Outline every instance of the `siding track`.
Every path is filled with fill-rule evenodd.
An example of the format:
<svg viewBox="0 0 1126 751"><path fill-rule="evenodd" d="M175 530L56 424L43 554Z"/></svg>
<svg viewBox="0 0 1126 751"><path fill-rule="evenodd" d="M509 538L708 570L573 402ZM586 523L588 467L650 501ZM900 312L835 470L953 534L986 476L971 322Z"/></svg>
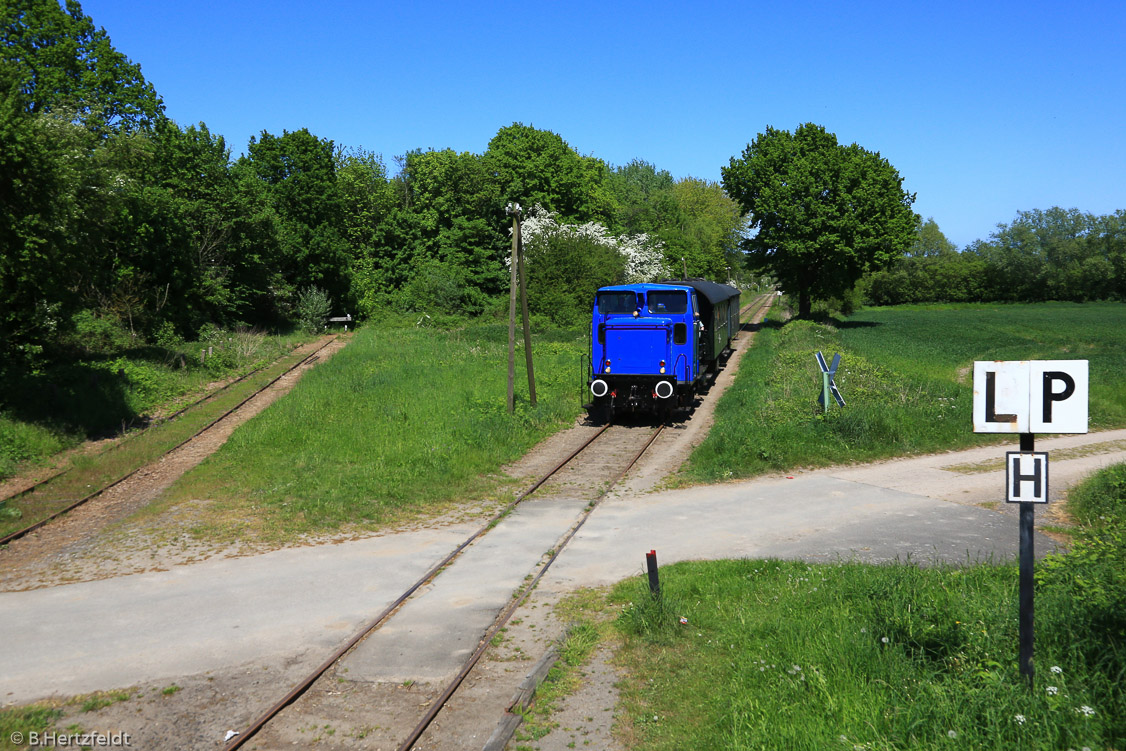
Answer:
<svg viewBox="0 0 1126 751"><path fill-rule="evenodd" d="M12 532L0 538L0 547L26 536L40 529L71 511L99 497L137 475L150 466L198 439L252 400L301 367L316 361L324 350L336 341L338 337L332 337L320 344L316 349L232 407L213 419L193 434L168 450L155 460L128 472L75 500L65 501L63 507L27 526ZM190 404L162 421L166 422L179 416L196 406L214 399L232 387L264 369L259 368ZM44 479L31 486L4 499L0 503L5 503L31 494L52 481L69 473L69 469Z"/></svg>

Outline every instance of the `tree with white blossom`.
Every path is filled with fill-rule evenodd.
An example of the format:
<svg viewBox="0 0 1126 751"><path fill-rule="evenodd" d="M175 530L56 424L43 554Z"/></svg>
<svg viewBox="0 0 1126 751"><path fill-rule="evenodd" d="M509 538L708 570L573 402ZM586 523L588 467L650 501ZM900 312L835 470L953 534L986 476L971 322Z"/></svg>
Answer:
<svg viewBox="0 0 1126 751"><path fill-rule="evenodd" d="M526 248L533 248L541 254L550 243L563 239L580 239L617 252L625 259L625 283L651 282L668 275L669 271L664 262L664 245L659 239L645 233L614 235L604 226L596 222L581 224L563 224L559 222L558 215L537 204L529 210L521 226L522 239Z"/></svg>
<svg viewBox="0 0 1126 751"><path fill-rule="evenodd" d="M528 211L521 225L521 235L525 250L528 271L529 303L534 313L544 314L559 324L575 324L587 316L594 291L599 287L611 284L655 281L668 275L661 241L647 234L616 236L599 223L565 224L560 222L557 214L537 205Z"/></svg>

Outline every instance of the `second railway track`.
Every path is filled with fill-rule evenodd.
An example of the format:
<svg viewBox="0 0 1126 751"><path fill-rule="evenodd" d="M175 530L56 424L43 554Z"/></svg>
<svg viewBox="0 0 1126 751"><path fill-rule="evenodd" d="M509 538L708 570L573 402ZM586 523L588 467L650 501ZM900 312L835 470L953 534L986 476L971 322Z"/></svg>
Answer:
<svg viewBox="0 0 1126 751"><path fill-rule="evenodd" d="M49 511L42 514L33 522L0 537L0 546L7 545L43 528L82 506L103 496L175 453L184 449L236 413L251 401L300 368L317 360L327 348L338 340L335 336L321 343L312 351L242 399L238 403L212 418L199 428L154 459L124 472L92 489L87 488L80 497L62 498L48 502ZM67 473L57 475L5 501L32 499L38 493L49 493L50 481ZM210 395L195 404L205 401L215 395ZM181 410L178 415L187 410Z"/></svg>

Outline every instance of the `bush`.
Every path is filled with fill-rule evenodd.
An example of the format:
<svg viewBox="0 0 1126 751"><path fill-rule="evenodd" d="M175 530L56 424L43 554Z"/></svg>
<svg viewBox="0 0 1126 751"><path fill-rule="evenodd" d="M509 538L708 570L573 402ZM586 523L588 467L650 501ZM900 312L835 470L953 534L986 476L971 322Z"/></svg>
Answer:
<svg viewBox="0 0 1126 751"><path fill-rule="evenodd" d="M295 312L299 328L308 333L315 333L323 331L331 314L331 301L326 291L316 287L308 287L299 292Z"/></svg>
<svg viewBox="0 0 1126 751"><path fill-rule="evenodd" d="M74 342L81 348L89 352L104 353L126 349L135 344L134 338L116 318L100 315L91 310L82 310L72 317Z"/></svg>

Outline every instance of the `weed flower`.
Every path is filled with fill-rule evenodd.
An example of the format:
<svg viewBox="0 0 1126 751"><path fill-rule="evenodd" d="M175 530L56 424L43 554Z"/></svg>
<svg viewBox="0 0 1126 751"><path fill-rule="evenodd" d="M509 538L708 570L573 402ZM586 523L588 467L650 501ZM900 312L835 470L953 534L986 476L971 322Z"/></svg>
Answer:
<svg viewBox="0 0 1126 751"><path fill-rule="evenodd" d="M1054 686L1049 686L1045 689L1049 695L1054 696L1058 694L1058 687Z"/></svg>
<svg viewBox="0 0 1126 751"><path fill-rule="evenodd" d="M1095 715L1095 710L1091 707L1087 705L1084 705L1076 709L1076 713L1085 716L1089 717Z"/></svg>
<svg viewBox="0 0 1126 751"><path fill-rule="evenodd" d="M952 739L956 739L957 738L957 734L955 730L951 730L947 731L947 736Z"/></svg>
<svg viewBox="0 0 1126 751"><path fill-rule="evenodd" d="M1050 670L1053 674L1062 674L1062 669L1060 666L1056 665L1051 667Z"/></svg>
<svg viewBox="0 0 1126 751"><path fill-rule="evenodd" d="M1026 717L1021 714L1015 714L1014 719L1018 724L1022 725L1026 722Z"/></svg>
<svg viewBox="0 0 1126 751"><path fill-rule="evenodd" d="M889 641L888 636L887 638L886 636L881 638L881 642L885 644L887 644Z"/></svg>

